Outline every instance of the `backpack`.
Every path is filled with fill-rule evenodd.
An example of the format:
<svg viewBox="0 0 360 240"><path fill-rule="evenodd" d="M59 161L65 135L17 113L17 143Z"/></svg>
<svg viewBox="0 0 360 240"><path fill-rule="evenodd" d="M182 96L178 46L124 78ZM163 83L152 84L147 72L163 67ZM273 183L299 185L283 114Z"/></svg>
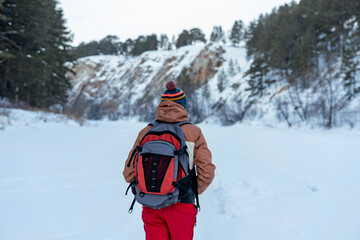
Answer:
<svg viewBox="0 0 360 240"><path fill-rule="evenodd" d="M135 174L134 179L130 184L126 191L126 196L130 188L135 196L128 213L132 213L135 202L136 201L145 206L155 209L160 209L171 205L178 202L187 195L190 188L193 192L197 202L196 206L200 211L197 188L196 173L195 166L190 169L189 158L185 137L183 132L180 126L186 124L192 124L189 122L169 123L163 122L153 122L148 125L152 126L132 153L129 161L126 167L130 167L132 162L135 161Z"/></svg>

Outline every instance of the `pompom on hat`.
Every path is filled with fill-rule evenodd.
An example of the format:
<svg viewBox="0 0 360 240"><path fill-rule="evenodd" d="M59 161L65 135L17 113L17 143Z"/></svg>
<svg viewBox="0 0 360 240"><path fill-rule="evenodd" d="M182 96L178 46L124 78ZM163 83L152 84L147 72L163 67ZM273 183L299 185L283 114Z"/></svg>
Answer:
<svg viewBox="0 0 360 240"><path fill-rule="evenodd" d="M162 95L161 101L168 100L170 100L182 105L186 110L187 106L187 100L185 94L181 89L177 88L176 87L175 83L172 81L170 81L166 83L166 89L164 93Z"/></svg>

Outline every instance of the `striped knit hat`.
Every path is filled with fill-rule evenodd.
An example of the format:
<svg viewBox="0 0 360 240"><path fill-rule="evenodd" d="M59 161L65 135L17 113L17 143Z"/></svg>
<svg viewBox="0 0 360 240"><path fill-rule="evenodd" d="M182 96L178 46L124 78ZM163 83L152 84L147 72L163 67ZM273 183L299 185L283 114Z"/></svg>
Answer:
<svg viewBox="0 0 360 240"><path fill-rule="evenodd" d="M176 87L175 83L172 81L170 81L166 83L166 89L167 89L162 95L161 101L168 100L170 100L182 105L186 110L187 106L187 100L185 94L181 89L177 88Z"/></svg>

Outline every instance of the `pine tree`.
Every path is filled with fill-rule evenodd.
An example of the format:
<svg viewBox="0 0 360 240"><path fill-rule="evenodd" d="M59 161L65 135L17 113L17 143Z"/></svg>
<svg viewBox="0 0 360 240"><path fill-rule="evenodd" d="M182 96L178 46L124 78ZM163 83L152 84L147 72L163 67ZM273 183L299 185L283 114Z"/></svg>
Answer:
<svg viewBox="0 0 360 240"><path fill-rule="evenodd" d="M9 53L7 53L7 46L12 44L12 41L6 36L9 34L11 34L11 32L7 31L7 24L11 18L12 13L8 11L10 10L9 9L3 6L5 0L0 0L0 39L1 43L0 48L0 58L3 59L7 59L12 57L13 55Z"/></svg>
<svg viewBox="0 0 360 240"><path fill-rule="evenodd" d="M71 37L65 26L61 9L57 8L55 0L37 0L31 1L9 0L5 0L4 5L12 15L11 19L1 23L2 28L4 27L5 31L12 34L6 35L7 40L1 39L1 43L8 42L7 53L15 56L9 59L2 59L1 67L1 95L16 100L21 100L32 106L43 107L48 107L54 104L65 104L67 98L66 94L71 86L65 75L69 70L64 63L72 60L69 54Z"/></svg>
<svg viewBox="0 0 360 240"><path fill-rule="evenodd" d="M109 55L115 55L119 53L120 51L120 44L119 39L117 36L111 35L106 36L106 37L99 41L98 46L98 47L100 54Z"/></svg>
<svg viewBox="0 0 360 240"><path fill-rule="evenodd" d="M238 46L241 40L242 41L244 37L244 25L242 21L240 19L239 21L235 21L231 30L230 34L229 39L233 46Z"/></svg>
<svg viewBox="0 0 360 240"><path fill-rule="evenodd" d="M210 37L210 41L213 42L219 42L226 43L226 40L224 31L223 31L221 26L213 26L213 29Z"/></svg>
<svg viewBox="0 0 360 240"><path fill-rule="evenodd" d="M81 42L78 46L71 49L71 55L72 55L74 59L82 58L82 57L98 55L100 54L99 45L100 44L96 41L92 41L88 43Z"/></svg>
<svg viewBox="0 0 360 240"><path fill-rule="evenodd" d="M133 48L131 51L131 55L137 56L141 54L146 51L157 50L158 44L157 36L155 34L144 37L145 36L139 36L136 40Z"/></svg>
<svg viewBox="0 0 360 240"><path fill-rule="evenodd" d="M206 41L204 33L198 28L194 28L190 30L191 42L194 43L199 42L203 42L205 43Z"/></svg>
<svg viewBox="0 0 360 240"><path fill-rule="evenodd" d="M274 80L270 80L266 78L266 75L269 71L269 66L267 66L265 60L259 57L255 57L255 58L252 63L249 70L246 72L245 76L250 76L250 77L247 81L247 82L249 86L246 90L251 92L250 97L252 97L257 96L262 97L264 93L264 90L274 82Z"/></svg>
<svg viewBox="0 0 360 240"><path fill-rule="evenodd" d="M204 99L209 99L211 94L210 93L210 88L208 83L206 83L203 87L202 95Z"/></svg>
<svg viewBox="0 0 360 240"><path fill-rule="evenodd" d="M176 42L176 47L179 48L183 46L190 45L192 42L192 38L188 31L187 30L183 30L183 31L179 36Z"/></svg>
<svg viewBox="0 0 360 240"><path fill-rule="evenodd" d="M42 73L39 75L34 75L35 82L34 87L38 89L40 88L40 91L33 90L33 104L43 107L48 107L54 104L65 104L67 100L67 91L72 87L65 76L69 69L63 65L65 63L72 60L69 54L71 38L70 32L66 28L62 10L57 7L57 1L41 0L39 3L41 9L39 13L37 21L40 25L38 29L37 28L34 35L34 44L37 48L36 52L32 53L33 59L36 67L36 71L32 71ZM40 29L42 24L43 29Z"/></svg>
<svg viewBox="0 0 360 240"><path fill-rule="evenodd" d="M317 74L317 67L316 69L317 64L318 56L316 48L316 36L313 25L307 26L307 28L302 39L297 42L294 47L294 58L290 60L290 68L292 72L293 77L296 79L296 83L302 88L300 89L306 89L310 87L313 80Z"/></svg>
<svg viewBox="0 0 360 240"><path fill-rule="evenodd" d="M121 44L120 49L121 54L125 55L126 56L131 55L131 53L133 50L135 46L135 42L131 39L130 38L125 41L125 42Z"/></svg>
<svg viewBox="0 0 360 240"><path fill-rule="evenodd" d="M359 70L359 64L358 55L357 55L360 51L360 38L359 34L355 29L354 25L356 24L355 19L352 22L348 21L348 25L347 28L350 29L344 39L342 61L341 71L343 76L343 80L344 86L347 91L347 96L350 101L356 94L360 92L360 81L356 77L357 73Z"/></svg>
<svg viewBox="0 0 360 240"><path fill-rule="evenodd" d="M176 48L176 40L177 42L175 35L173 35L172 38L171 43L171 47L175 46Z"/></svg>
<svg viewBox="0 0 360 240"><path fill-rule="evenodd" d="M235 64L233 60L234 59L230 59L229 63L228 72L229 76L233 77L234 76L238 73L236 71L238 70L235 68Z"/></svg>
<svg viewBox="0 0 360 240"><path fill-rule="evenodd" d="M145 36L141 35L135 40L134 45L134 46L131 52L131 55L137 56L146 51L145 48L144 44L146 39Z"/></svg>
<svg viewBox="0 0 360 240"><path fill-rule="evenodd" d="M224 70L223 69L218 73L217 80L217 86L219 91L222 92L226 87L228 83L228 79Z"/></svg>
<svg viewBox="0 0 360 240"><path fill-rule="evenodd" d="M157 50L158 48L158 42L156 34L151 34L153 35L148 35L146 38L145 43L145 47L146 51L150 51Z"/></svg>
<svg viewBox="0 0 360 240"><path fill-rule="evenodd" d="M183 30L183 31L179 36L176 42L176 47L179 48L183 46L189 45L193 43L195 43L199 41L202 42L206 42L205 36L202 31L198 28L192 28L189 33L187 30Z"/></svg>
<svg viewBox="0 0 360 240"><path fill-rule="evenodd" d="M171 45L169 41L168 36L166 34L162 34L161 33L159 42L159 46L158 48L162 50L169 50L171 49Z"/></svg>
<svg viewBox="0 0 360 240"><path fill-rule="evenodd" d="M6 21L7 17L6 16L3 12L3 4L5 0L0 0L0 20L2 21Z"/></svg>
<svg viewBox="0 0 360 240"><path fill-rule="evenodd" d="M123 43L120 42L118 37L114 35L109 35L99 41L93 41L86 43L81 43L76 47L71 50L71 54L75 59L87 56L99 55L103 54L104 55L117 55L119 54L128 55L130 52L127 46L129 46L133 44L132 40L130 39L129 38L127 42Z"/></svg>

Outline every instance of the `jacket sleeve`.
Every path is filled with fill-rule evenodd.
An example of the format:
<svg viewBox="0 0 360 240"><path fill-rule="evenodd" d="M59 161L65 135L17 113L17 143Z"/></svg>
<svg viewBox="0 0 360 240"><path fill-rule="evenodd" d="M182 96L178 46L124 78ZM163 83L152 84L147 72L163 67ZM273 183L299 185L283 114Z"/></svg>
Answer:
<svg viewBox="0 0 360 240"><path fill-rule="evenodd" d="M200 194L204 192L211 183L213 181L215 174L215 166L212 162L212 156L210 151L207 146L207 143L201 131L199 129L199 133L197 138L195 142L194 155L194 164L196 167L197 171L198 193Z"/></svg>
<svg viewBox="0 0 360 240"><path fill-rule="evenodd" d="M151 127L149 126L145 127L147 128L142 129L139 133L131 150L129 154L128 155L127 159L125 162L124 170L123 171L123 175L125 179L125 181L129 183L133 180L134 176L134 170L135 162L132 163L130 167L127 167L128 163L130 160L131 155L134 150L140 143L140 142L147 132Z"/></svg>

